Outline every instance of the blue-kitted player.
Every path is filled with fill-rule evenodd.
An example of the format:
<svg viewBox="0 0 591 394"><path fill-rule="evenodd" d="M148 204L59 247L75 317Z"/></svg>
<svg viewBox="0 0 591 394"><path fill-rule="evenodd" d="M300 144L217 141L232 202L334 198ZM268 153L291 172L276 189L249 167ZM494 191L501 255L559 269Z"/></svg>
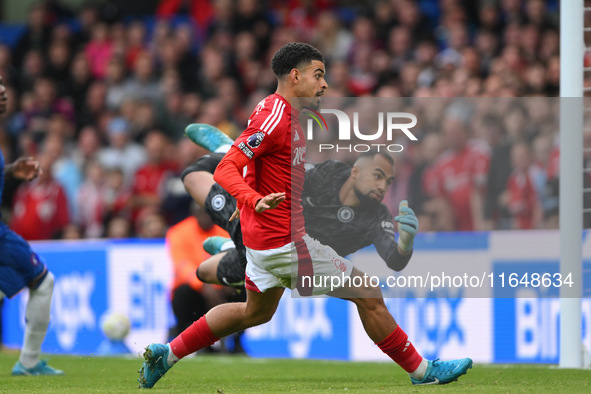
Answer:
<svg viewBox="0 0 591 394"><path fill-rule="evenodd" d="M26 287L29 287L29 298L26 309L26 323L24 339L19 360L15 365L12 371L12 375L62 375L63 371L55 369L48 365L45 360L40 360L41 346L46 334L50 319L50 310L53 290L54 278L38 255L31 248L25 240L7 227L4 223L0 221L0 298L6 296L10 298ZM29 157L22 157L10 164L5 165L3 156L0 150L0 200L2 195L5 174L20 179L29 181L35 178L40 172L39 162ZM0 76L0 115L6 111L7 101L7 94L2 76Z"/></svg>

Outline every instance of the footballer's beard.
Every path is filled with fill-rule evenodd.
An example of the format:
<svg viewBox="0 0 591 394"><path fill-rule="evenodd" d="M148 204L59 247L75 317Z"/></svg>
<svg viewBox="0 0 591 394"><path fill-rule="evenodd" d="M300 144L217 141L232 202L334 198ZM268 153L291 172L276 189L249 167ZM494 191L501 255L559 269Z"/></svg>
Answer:
<svg viewBox="0 0 591 394"><path fill-rule="evenodd" d="M357 197L360 202L360 205L365 205L372 206L380 204L381 202L369 196L370 192L366 194L362 193L358 188L354 186L353 188L355 193Z"/></svg>
<svg viewBox="0 0 591 394"><path fill-rule="evenodd" d="M316 111L320 108L320 103L321 101L318 96L307 98L303 101L303 108L304 108Z"/></svg>

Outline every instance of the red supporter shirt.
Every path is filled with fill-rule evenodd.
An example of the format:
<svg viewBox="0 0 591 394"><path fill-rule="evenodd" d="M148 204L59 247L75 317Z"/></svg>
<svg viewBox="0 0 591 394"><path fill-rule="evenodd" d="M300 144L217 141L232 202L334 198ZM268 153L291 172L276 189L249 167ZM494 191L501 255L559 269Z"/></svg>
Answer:
<svg viewBox="0 0 591 394"><path fill-rule="evenodd" d="M165 161L158 164L146 164L137 171L134 177L132 191L132 195L145 196L149 196L160 195L163 182L170 175L175 172L176 166L170 162ZM136 208L132 213L133 220L137 219L140 209Z"/></svg>
<svg viewBox="0 0 591 394"><path fill-rule="evenodd" d="M13 216L11 222L11 228L17 233L27 240L40 240L53 238L69 221L68 204L65 192L60 184L54 180L44 183L36 181L21 184L18 189L14 198Z"/></svg>
<svg viewBox="0 0 591 394"><path fill-rule="evenodd" d="M177 169L174 163L167 162L163 162L157 165L151 164L146 164L137 171L134 177L133 184L133 194L159 194L163 181L166 177L168 175L172 173Z"/></svg>
<svg viewBox="0 0 591 394"><path fill-rule="evenodd" d="M445 197L451 205L456 221L456 231L474 231L471 209L471 195L474 190L483 191L486 184L489 162L489 152L484 148L475 144L470 144L460 152L446 152L434 165L432 172L429 172L429 180L436 185L430 184L427 191L432 195Z"/></svg>
<svg viewBox="0 0 591 394"><path fill-rule="evenodd" d="M250 117L247 129L241 134L217 168L214 177L219 184L237 199L241 211L240 216L244 245L254 250L266 250L280 247L292 242L292 230L294 235L303 235L305 231L301 197L305 173L304 165L306 148L304 134L298 122L298 111L291 108L290 104L280 95L272 94L259 103ZM259 199L271 193L286 192L286 200L273 209L258 213L254 210ZM245 165L247 170L244 179L240 176Z"/></svg>
<svg viewBox="0 0 591 394"><path fill-rule="evenodd" d="M532 229L534 224L534 208L538 203L538 199L535 188L529 173L515 171L511 175L507 184L507 189L509 196L508 203L508 207L514 218L514 228L519 229Z"/></svg>
<svg viewBox="0 0 591 394"><path fill-rule="evenodd" d="M559 172L560 152L559 147L555 147L552 149L549 162L547 169L547 178L548 180L559 177Z"/></svg>

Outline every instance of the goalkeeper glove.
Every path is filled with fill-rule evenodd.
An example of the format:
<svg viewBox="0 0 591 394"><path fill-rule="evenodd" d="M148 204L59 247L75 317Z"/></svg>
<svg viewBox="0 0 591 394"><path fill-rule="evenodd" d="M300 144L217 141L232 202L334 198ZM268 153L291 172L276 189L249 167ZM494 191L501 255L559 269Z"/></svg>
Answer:
<svg viewBox="0 0 591 394"><path fill-rule="evenodd" d="M398 224L399 239L398 244L401 250L408 252L413 249L414 238L417 233L419 226L419 222L413 210L408 207L408 202L404 200L400 202L399 209L399 215L394 218L394 219Z"/></svg>

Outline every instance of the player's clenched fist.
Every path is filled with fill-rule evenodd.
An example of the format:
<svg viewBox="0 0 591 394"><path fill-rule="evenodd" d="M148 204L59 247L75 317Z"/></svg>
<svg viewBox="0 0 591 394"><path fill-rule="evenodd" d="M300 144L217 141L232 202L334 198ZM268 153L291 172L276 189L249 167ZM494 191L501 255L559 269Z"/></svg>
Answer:
<svg viewBox="0 0 591 394"><path fill-rule="evenodd" d="M414 238L417 233L419 226L419 222L413 210L408 207L408 202L404 200L400 202L399 209L399 215L394 218L398 225L399 236L398 245L400 249L406 252L410 251L413 248Z"/></svg>

